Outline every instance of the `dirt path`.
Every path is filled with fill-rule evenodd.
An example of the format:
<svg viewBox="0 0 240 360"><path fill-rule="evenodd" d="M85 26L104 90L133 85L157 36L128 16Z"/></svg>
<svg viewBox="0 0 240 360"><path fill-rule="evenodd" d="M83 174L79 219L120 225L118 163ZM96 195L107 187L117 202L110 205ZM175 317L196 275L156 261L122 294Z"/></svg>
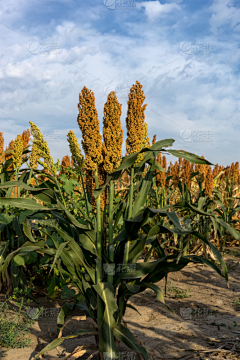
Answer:
<svg viewBox="0 0 240 360"><path fill-rule="evenodd" d="M227 286L226 281L206 266L188 266L180 272L169 274L169 289L165 299L166 303L175 313L170 312L163 304L156 300L152 291L146 290L143 294L132 296L131 303L140 313L128 308L124 319L129 327L140 342L152 350L152 359L179 359L183 360L198 359L240 359L240 307L236 306L233 301L240 299L240 263L240 250L238 256L226 255L225 259L229 270L229 289ZM39 300L46 310L41 318L36 321L31 331L32 344L29 348L21 349L11 349L2 358L6 360L31 360L47 343L56 338L56 317L61 305L59 301L40 298ZM71 352L78 346L86 344L95 344L94 337L88 335L75 339L67 340L61 345L59 354L55 349L43 359L60 358L60 353ZM73 320L64 331L64 337L81 328L92 328L89 322ZM133 353L125 354L121 360L135 360L139 359ZM164 280L157 284L164 290ZM127 349L122 346L120 351L125 353ZM84 355L81 359L87 359ZM80 315L77 311L75 315ZM181 296L175 299L177 295Z"/></svg>

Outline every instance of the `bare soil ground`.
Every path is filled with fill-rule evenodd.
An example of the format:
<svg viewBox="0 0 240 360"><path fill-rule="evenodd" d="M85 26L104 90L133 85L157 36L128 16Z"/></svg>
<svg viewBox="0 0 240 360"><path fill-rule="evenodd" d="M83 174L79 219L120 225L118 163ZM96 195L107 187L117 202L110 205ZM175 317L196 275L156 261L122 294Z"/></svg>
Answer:
<svg viewBox="0 0 240 360"><path fill-rule="evenodd" d="M151 359L179 359L183 360L198 359L216 359L220 360L227 359L240 359L240 307L233 303L240 298L240 249L236 247L234 255L226 255L225 259L229 272L229 289L227 286L226 281L207 266L197 265L189 265L180 272L170 274L168 280L169 290L165 299L166 303L174 312L170 312L163 304L156 299L152 291L146 290L143 294L132 296L131 303L140 314L128 307L124 318L128 327L134 334L139 342L146 346L151 353ZM57 311L50 310L58 308L64 304L62 300L43 298L37 299L46 310L42 317L37 320L31 330L32 346L22 349L11 349L1 355L3 360L32 360L40 350L56 338L56 325ZM86 335L75 339L65 340L58 350L54 350L45 355L42 359L60 359L70 353L78 346L95 344L94 336ZM63 336L69 335L81 328L93 328L87 321L72 320L63 332ZM121 346L120 351L126 354L120 359L135 360L140 359L139 357L126 352L126 347ZM160 281L158 284L164 292L165 281ZM85 355L80 359L87 359L89 355ZM82 315L77 311L73 316ZM36 307L36 304L32 303L31 307ZM180 298L174 297L180 293ZM72 356L71 360L78 359Z"/></svg>

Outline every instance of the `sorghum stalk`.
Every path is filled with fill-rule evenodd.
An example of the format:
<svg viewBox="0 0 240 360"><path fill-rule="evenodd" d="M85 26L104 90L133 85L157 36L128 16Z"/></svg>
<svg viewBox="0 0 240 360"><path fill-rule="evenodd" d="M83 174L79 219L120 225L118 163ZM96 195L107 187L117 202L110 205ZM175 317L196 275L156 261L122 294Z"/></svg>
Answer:
<svg viewBox="0 0 240 360"><path fill-rule="evenodd" d="M79 102L78 107L79 111L78 120L78 124L82 133L83 140L82 141L82 146L85 153L85 161L84 165L86 172L86 181L89 193L91 196L91 203L94 210L96 209L96 203L95 199L93 195L94 185L94 174L96 169L98 169L98 180L100 180L99 167L103 163L102 148L102 137L99 130L99 125L98 114L95 105L95 100L94 93L90 90L88 88L84 87L79 95Z"/></svg>
<svg viewBox="0 0 240 360"><path fill-rule="evenodd" d="M143 147L145 147L149 140L148 136L147 128L144 123L145 117L144 111L145 111L147 104L143 105L145 98L141 83L136 80L136 84L134 84L130 90L128 104L127 119L126 117L127 136L126 145L127 153L130 154L141 151ZM130 191L129 196L129 206L128 219L132 216L133 188L133 184L134 170L131 169ZM140 154L136 162L142 161L141 160L143 154Z"/></svg>
<svg viewBox="0 0 240 360"><path fill-rule="evenodd" d="M130 154L141 151L143 145L144 135L144 130L148 130L144 126L145 115L144 112L146 108L147 104L143 105L145 98L141 83L136 80L136 84L134 84L130 90L128 104L127 119L126 117L127 136L126 145L127 153ZM131 169L130 185L129 196L129 200L128 219L132 218L133 194L133 188L134 170L134 166ZM124 259L123 261L126 265L128 262L128 258L130 242L128 241L125 246Z"/></svg>
<svg viewBox="0 0 240 360"><path fill-rule="evenodd" d="M14 142L13 147L12 157L13 159L13 167L16 169L15 174L15 179L17 182L18 178L19 170L21 166L22 157L23 153L23 145L21 135L19 134ZM14 197L16 197L16 186L14 189ZM20 187L18 187L18 195L20 198Z"/></svg>
<svg viewBox="0 0 240 360"><path fill-rule="evenodd" d="M102 247L101 226L101 199L99 195L96 201L96 226L97 240L97 251L96 272L96 284L101 283L102 281ZM103 312L103 302L101 298L98 293L97 299L98 319L98 326L100 330L100 327L102 322L104 310ZM104 349L103 348L103 343L101 334L99 332L99 346L101 353ZM99 185L98 182L98 170L96 169L94 173L95 179L95 183L97 189Z"/></svg>
<svg viewBox="0 0 240 360"><path fill-rule="evenodd" d="M104 106L103 129L103 139L104 141L102 145L103 161L103 167L106 173L111 173L117 169L121 163L122 155L123 131L121 127L121 105L118 101L115 92L111 92L108 96L107 101ZM111 180L109 186L109 228L108 235L109 255L109 259L112 263L114 260L114 250L112 245L113 239L113 212L114 190L114 182L115 181ZM108 281L112 283L113 279L113 275L108 273Z"/></svg>
<svg viewBox="0 0 240 360"><path fill-rule="evenodd" d="M78 124L81 130L83 139L82 144L85 154L85 163L84 165L86 170L88 183L88 189L91 195L91 201L94 211L96 205L96 234L97 252L96 275L96 283L100 283L102 280L102 252L101 221L101 199L99 196L96 200L93 196L93 182L95 178L95 188L99 188L99 166L103 163L102 150L102 146L101 142L102 138L99 129L99 123L97 111L95 105L95 100L94 93L90 90L84 87L79 95L79 102L78 107L79 111L78 120ZM97 300L98 324L99 330L103 319L103 302L98 293ZM103 342L101 333L99 331L99 342L100 354L102 354L103 349Z"/></svg>
<svg viewBox="0 0 240 360"><path fill-rule="evenodd" d="M111 180L110 182L109 191L109 230L108 235L109 253L109 260L112 262L114 262L114 248L112 244L113 238L113 209L114 191L114 181ZM108 273L108 282L113 282L113 275Z"/></svg>
<svg viewBox="0 0 240 360"><path fill-rule="evenodd" d="M84 184L82 173L83 160L84 160L83 156L81 153L79 145L76 137L73 131L69 130L71 131L68 132L67 139L69 143L70 150L71 152L73 165L80 175L83 189L85 202L86 209L88 217L89 217L89 213L87 196L86 191Z"/></svg>

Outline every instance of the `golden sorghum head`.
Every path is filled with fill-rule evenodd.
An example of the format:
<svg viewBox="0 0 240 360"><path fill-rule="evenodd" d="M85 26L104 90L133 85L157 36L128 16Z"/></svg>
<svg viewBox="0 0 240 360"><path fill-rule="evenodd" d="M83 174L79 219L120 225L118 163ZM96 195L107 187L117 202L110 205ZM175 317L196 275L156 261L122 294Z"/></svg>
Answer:
<svg viewBox="0 0 240 360"><path fill-rule="evenodd" d="M130 154L140 151L143 138L145 114L144 114L147 104L143 105L145 98L141 83L136 80L136 84L134 84L130 90L128 104L127 119L126 117L127 136L126 145L127 153Z"/></svg>
<svg viewBox="0 0 240 360"><path fill-rule="evenodd" d="M19 134L13 144L13 149L12 153L13 165L14 168L20 168L21 166L23 151L23 145L21 135Z"/></svg>
<svg viewBox="0 0 240 360"><path fill-rule="evenodd" d="M209 165L207 171L206 175L205 188L205 193L209 196L213 195L212 194L213 188L213 175L212 170L210 166Z"/></svg>
<svg viewBox="0 0 240 360"><path fill-rule="evenodd" d="M143 136L141 144L141 150L146 148L150 148L150 138L148 136L148 127L147 123L144 123L143 126ZM137 163L143 160L144 156L144 153L140 153L142 154L139 154L135 163ZM146 167L146 164L145 165Z"/></svg>
<svg viewBox="0 0 240 360"><path fill-rule="evenodd" d="M24 130L21 137L23 144L23 150L27 150L25 148L29 145L30 137L31 137L31 133L29 129L25 130ZM27 156L27 154L24 154L23 157L25 160Z"/></svg>
<svg viewBox="0 0 240 360"><path fill-rule="evenodd" d="M183 183L188 185L189 190L190 190L191 184L191 169L190 162L188 160L184 159L183 158L182 168L183 172L182 173L182 179Z"/></svg>
<svg viewBox="0 0 240 360"><path fill-rule="evenodd" d="M217 163L213 170L213 178L218 175L220 169L219 168L218 164Z"/></svg>
<svg viewBox="0 0 240 360"><path fill-rule="evenodd" d="M220 177L220 180L223 180L225 177L225 172L223 172ZM224 166L220 166L219 168L219 172L222 172L224 170Z"/></svg>
<svg viewBox="0 0 240 360"><path fill-rule="evenodd" d="M157 171L156 179L156 183L157 187L160 186L164 186L166 183L166 173L162 171ZM168 169L167 168L167 163L166 158L165 156L161 157L161 153L159 153L157 157L157 161L164 170Z"/></svg>
<svg viewBox="0 0 240 360"><path fill-rule="evenodd" d="M63 169L67 167L72 167L73 162L69 155L67 155L63 157L62 160L61 165Z"/></svg>
<svg viewBox="0 0 240 360"><path fill-rule="evenodd" d="M161 152L159 152L159 154L157 156L156 160L158 163L159 164L162 166L162 159Z"/></svg>
<svg viewBox="0 0 240 360"><path fill-rule="evenodd" d="M68 167L73 167L73 162L69 155L67 155L62 158L61 167L62 169L59 174L60 175L65 173L65 169Z"/></svg>
<svg viewBox="0 0 240 360"><path fill-rule="evenodd" d="M156 142L156 133L153 137L152 141L152 145L154 145Z"/></svg>
<svg viewBox="0 0 240 360"><path fill-rule="evenodd" d="M103 142L102 146L103 162L103 168L107 173L111 173L117 169L120 165L122 158L123 131L121 127L121 109L122 105L118 101L115 92L111 92L108 96L107 101L104 106L103 129Z"/></svg>
<svg viewBox="0 0 240 360"><path fill-rule="evenodd" d="M3 162L4 164L5 158L4 145L4 141L3 132L0 132L0 171L2 167Z"/></svg>
<svg viewBox="0 0 240 360"><path fill-rule="evenodd" d="M199 173L197 177L198 177L199 180L204 186L205 184L206 175L208 170L208 165L202 164L198 164L196 167L196 169ZM204 156L201 157L204 159Z"/></svg>
<svg viewBox="0 0 240 360"><path fill-rule="evenodd" d="M36 143L33 143L31 151L29 158L29 164L30 168L36 170L38 167L38 161L40 158L39 153L38 155L37 147Z"/></svg>
<svg viewBox="0 0 240 360"><path fill-rule="evenodd" d="M173 183L173 184L176 188L178 186L179 182L180 167L179 162L176 161L174 165L172 170L172 174L173 178L172 177Z"/></svg>
<svg viewBox="0 0 240 360"><path fill-rule="evenodd" d="M238 182L239 170L239 162L236 162L234 165L233 169L232 170L232 181L235 186Z"/></svg>
<svg viewBox="0 0 240 360"><path fill-rule="evenodd" d="M47 142L45 141L43 136L40 130L35 124L30 121L31 129L31 133L33 137L33 143L37 144L36 145L37 150L40 156L47 160L50 160L51 158L51 157Z"/></svg>
<svg viewBox="0 0 240 360"><path fill-rule="evenodd" d="M13 150L13 146L14 142L12 139L11 141L6 148L6 152L7 151ZM9 153L5 155L5 159L6 161L10 159L12 159L12 151L10 152ZM8 166L7 170L10 171L13 169L13 163L12 163Z"/></svg>
<svg viewBox="0 0 240 360"><path fill-rule="evenodd" d="M168 176L172 176L173 170L173 165L171 161L170 162L168 168Z"/></svg>
<svg viewBox="0 0 240 360"><path fill-rule="evenodd" d="M81 153L81 151L76 137L73 131L70 130L68 133L67 138L69 145L72 157L73 166L80 172L83 164L83 156ZM70 163L70 159L69 157L69 161Z"/></svg>
<svg viewBox="0 0 240 360"><path fill-rule="evenodd" d="M225 174L228 178L230 174L230 167L228 166L225 172Z"/></svg>
<svg viewBox="0 0 240 360"><path fill-rule="evenodd" d="M165 156L163 156L162 162L162 166L166 171L167 167L167 161Z"/></svg>
<svg viewBox="0 0 240 360"><path fill-rule="evenodd" d="M54 162L52 157L51 157L48 145L43 136L40 130L35 124L30 121L31 131L31 133L33 137L33 144L34 150L38 159L38 163L41 165L52 174L53 174L55 177L57 173L57 169L60 162L58 158L57 165L54 165ZM44 161L40 160L40 158L44 158Z"/></svg>
<svg viewBox="0 0 240 360"><path fill-rule="evenodd" d="M99 130L99 123L97 111L95 105L95 100L94 93L90 90L88 88L84 87L79 95L79 102L78 107L79 111L78 120L78 124L81 130L83 139L82 143L83 149L85 153L85 169L95 171L98 165L103 161L102 152L102 145L101 143L102 137Z"/></svg>

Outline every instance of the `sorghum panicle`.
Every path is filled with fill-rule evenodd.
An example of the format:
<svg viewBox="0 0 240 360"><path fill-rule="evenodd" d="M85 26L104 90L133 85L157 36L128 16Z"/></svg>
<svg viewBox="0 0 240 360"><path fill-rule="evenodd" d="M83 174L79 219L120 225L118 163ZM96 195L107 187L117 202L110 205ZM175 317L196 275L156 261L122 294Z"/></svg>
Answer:
<svg viewBox="0 0 240 360"><path fill-rule="evenodd" d="M117 97L114 91L108 95L107 101L104 106L103 129L103 142L102 146L103 162L103 168L107 173L111 173L117 169L120 165L122 157L123 131L121 127L121 121L122 105L118 102Z"/></svg>
<svg viewBox="0 0 240 360"><path fill-rule="evenodd" d="M182 179L183 183L188 185L188 189L190 190L191 186L191 169L190 162L188 160L184 159L183 158L182 167L182 171L183 169L182 175Z"/></svg>
<svg viewBox="0 0 240 360"><path fill-rule="evenodd" d="M83 164L84 159L82 154L76 137L73 131L71 129L68 133L67 138L68 141L71 154L72 160L73 165L78 172L80 172ZM69 165L66 166L70 166L70 156L69 158Z"/></svg>
<svg viewBox="0 0 240 360"><path fill-rule="evenodd" d="M179 162L175 162L174 166L173 167L172 174L173 176L172 181L173 179L173 184L176 188L178 186L179 182L180 167Z"/></svg>
<svg viewBox="0 0 240 360"><path fill-rule="evenodd" d="M0 132L0 171L2 168L2 164L4 163L5 159L4 145L4 141L3 132Z"/></svg>
<svg viewBox="0 0 240 360"><path fill-rule="evenodd" d="M83 139L82 142L83 149L85 153L85 169L91 171L95 171L98 165L103 161L102 152L102 147L101 140L102 142L102 137L100 133L99 126L98 114L95 105L95 98L94 93L90 90L88 88L84 87L79 95L79 102L78 107L79 111L78 120L78 124L81 130Z"/></svg>
<svg viewBox="0 0 240 360"><path fill-rule="evenodd" d="M144 125L145 116L144 112L147 105L143 105L145 98L141 83L136 80L136 84L134 84L130 90L128 104L127 116L126 121L127 133L126 148L128 155L140 151L143 137L144 128L143 123Z"/></svg>
<svg viewBox="0 0 240 360"><path fill-rule="evenodd" d="M148 136L148 127L147 123L144 123L143 126L143 136L141 144L141 150L146 148L150 148L150 138ZM142 154L139 154L135 163L137 164L138 163L143 160L144 156L144 153L140 153ZM145 165L146 167L146 164Z"/></svg>
<svg viewBox="0 0 240 360"><path fill-rule="evenodd" d="M12 139L11 141L7 147L6 146L6 151L13 150L13 146L14 142ZM5 159L6 161L12 158L12 152L9 153L5 155ZM13 169L13 163L12 163L8 166L7 170L10 171Z"/></svg>
<svg viewBox="0 0 240 360"><path fill-rule="evenodd" d="M36 143L33 143L31 151L29 158L29 162L30 168L36 170L38 167L38 161L40 158L39 153L38 155L37 147Z"/></svg>
<svg viewBox="0 0 240 360"><path fill-rule="evenodd" d="M156 142L156 133L153 137L152 141L152 145L154 145Z"/></svg>
<svg viewBox="0 0 240 360"><path fill-rule="evenodd" d="M166 183L166 173L162 171L157 171L156 179L156 183L157 187L160 186L164 186ZM167 163L166 158L165 156L161 157L161 153L159 153L157 157L157 161L161 167L165 170L167 169Z"/></svg>
<svg viewBox="0 0 240 360"><path fill-rule="evenodd" d="M207 171L206 175L205 188L205 193L209 196L213 195L212 194L213 188L213 175L212 170L210 166L209 165Z"/></svg>
<svg viewBox="0 0 240 360"><path fill-rule="evenodd" d="M59 158L55 167L54 162L52 157L51 157L48 145L43 136L40 130L35 124L30 121L31 131L31 133L33 137L33 143L34 151L35 151L38 158L38 163L55 176L57 175L57 170L59 162ZM40 158L44 158L44 161L40 160Z"/></svg>
<svg viewBox="0 0 240 360"><path fill-rule="evenodd" d="M30 139L31 135L31 133L29 129L25 130L24 130L21 137L23 144L23 149L24 151L29 144ZM28 154L24 154L23 157L24 161L26 159L27 155Z"/></svg>
<svg viewBox="0 0 240 360"><path fill-rule="evenodd" d="M12 153L13 165L14 168L19 168L21 167L23 151L23 144L21 135L19 134L13 144L13 149Z"/></svg>

